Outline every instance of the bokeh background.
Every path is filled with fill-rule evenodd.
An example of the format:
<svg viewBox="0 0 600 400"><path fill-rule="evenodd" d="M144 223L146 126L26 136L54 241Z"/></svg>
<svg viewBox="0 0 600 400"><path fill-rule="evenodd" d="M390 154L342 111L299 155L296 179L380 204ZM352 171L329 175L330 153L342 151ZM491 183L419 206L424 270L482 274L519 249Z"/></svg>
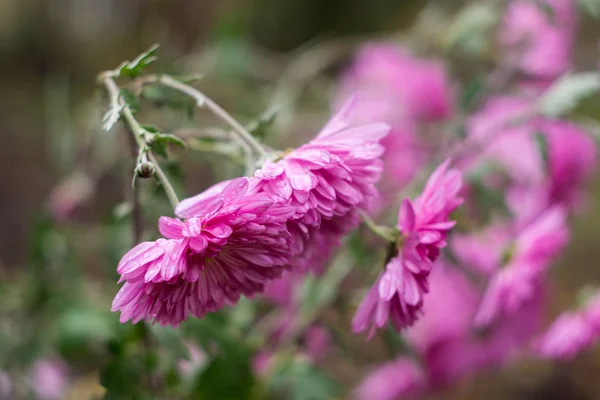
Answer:
<svg viewBox="0 0 600 400"><path fill-rule="evenodd" d="M102 321L116 317L105 314L117 289L114 269L120 256L132 243L126 208L132 160L128 152L114 150L127 147L122 132L101 133L100 121L107 102L96 85L96 74L134 57L154 43L160 43L160 58L154 70L204 74L203 89L243 121L253 118L277 101L295 100L295 109L279 116L270 144L298 144L326 119L336 76L349 61L355 45L382 37L423 47L451 25L465 1L381 0L93 0L1 0L0 5L0 165L3 186L0 201L0 368L9 371L15 387L11 398L26 398L33 364L41 357L66 357L71 360L68 398L77 399L100 391L96 358L102 351L94 347L111 334ZM600 352L588 352L572 363L557 365L525 360L503 370L466 379L454 389L434 396L441 399L596 399L600 390ZM552 276L556 296L548 312L548 320L573 300L575 288L587 283L600 283L600 181L591 190L595 193L583 214L576 217L572 242ZM362 336L348 339L358 354L353 363L333 355L323 362L326 374L350 389L378 359L386 359L386 349L375 341L364 346ZM217 158L178 153L184 167L169 171L180 176L178 189L192 195L232 171ZM458 88L476 71L486 74L494 57L493 49L480 58L459 52L445 54L435 46L425 52L446 57ZM576 68L582 70L597 69L600 23L583 14L577 45ZM169 207L157 190L158 201L146 201L145 216L150 221ZM146 114L167 127L177 127L178 116L151 109ZM82 297L97 309L97 315L83 307ZM340 318L340 328L349 330L348 319ZM206 116L197 123L209 126L213 121Z"/></svg>

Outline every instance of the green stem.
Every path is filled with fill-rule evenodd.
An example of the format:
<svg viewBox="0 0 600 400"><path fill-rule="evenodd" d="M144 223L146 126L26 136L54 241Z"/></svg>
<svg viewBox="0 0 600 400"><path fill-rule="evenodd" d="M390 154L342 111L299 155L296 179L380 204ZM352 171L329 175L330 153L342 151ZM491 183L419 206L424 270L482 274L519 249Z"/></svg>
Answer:
<svg viewBox="0 0 600 400"><path fill-rule="evenodd" d="M266 159L269 155L259 142L237 121L219 105L200 91L167 75L162 75L156 78L160 84L181 92L193 98L199 106L204 106L220 119L232 128L234 133L249 147L257 154Z"/></svg>
<svg viewBox="0 0 600 400"><path fill-rule="evenodd" d="M360 211L359 213L364 224L375 234L388 242L395 242L395 238L393 236L392 231L389 227L377 225L374 220L363 211Z"/></svg>
<svg viewBox="0 0 600 400"><path fill-rule="evenodd" d="M179 203L176 193L173 187L167 177L164 173L153 155L150 151L145 137L146 131L140 125L135 118L131 110L125 101L121 97L119 89L112 76L110 71L99 76L106 89L110 99L111 107L120 109L120 114L125 120L138 146L141 151L147 152L149 158L156 168L156 174L164 189L172 205L174 210Z"/></svg>

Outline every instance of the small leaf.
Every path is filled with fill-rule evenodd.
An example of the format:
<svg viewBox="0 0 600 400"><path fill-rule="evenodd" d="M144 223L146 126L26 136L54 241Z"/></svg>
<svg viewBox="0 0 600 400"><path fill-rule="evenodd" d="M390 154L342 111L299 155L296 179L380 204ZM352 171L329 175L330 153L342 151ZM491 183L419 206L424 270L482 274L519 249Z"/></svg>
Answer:
<svg viewBox="0 0 600 400"><path fill-rule="evenodd" d="M111 130L118 121L120 117L120 114L124 106L118 107L111 107L104 115L102 119L102 129L107 132Z"/></svg>
<svg viewBox="0 0 600 400"><path fill-rule="evenodd" d="M273 112L266 114L255 120L250 123L247 128L250 133L254 136L263 140L266 136L268 131L272 126L275 121L277 114L276 112Z"/></svg>
<svg viewBox="0 0 600 400"><path fill-rule="evenodd" d="M122 98L133 113L135 113L139 111L140 110L140 106L138 100L136 96L131 90L127 89L121 89L120 93Z"/></svg>
<svg viewBox="0 0 600 400"><path fill-rule="evenodd" d="M155 140L159 140L163 141L168 144L172 144L184 148L188 147L187 146L185 142L177 136L170 134L169 134L160 133L155 136Z"/></svg>
<svg viewBox="0 0 600 400"><path fill-rule="evenodd" d="M159 129L156 127L152 125L145 124L141 124L143 125L140 125L144 130L150 133L156 134L154 133L160 133Z"/></svg>
<svg viewBox="0 0 600 400"><path fill-rule="evenodd" d="M187 148L186 143L178 137L171 134L155 133L148 131L153 134L152 139L150 146L153 151L157 154L165 158L168 158L167 149L168 145L175 145L180 147Z"/></svg>
<svg viewBox="0 0 600 400"><path fill-rule="evenodd" d="M542 95L538 101L538 107L540 112L545 115L551 117L557 117L565 114L577 106L582 99L596 93L600 88L600 74L596 72L585 72L576 74L566 74L557 81Z"/></svg>
<svg viewBox="0 0 600 400"><path fill-rule="evenodd" d="M447 51L457 47L469 54L476 55L482 53L486 46L488 37L498 19L499 13L497 9L493 4L485 3L474 3L464 8L453 21L447 33L442 39L442 45Z"/></svg>
<svg viewBox="0 0 600 400"><path fill-rule="evenodd" d="M143 69L147 67L157 59L157 52L159 45L155 43L150 49L143 53L138 56L137 58L130 62L128 61L124 62L118 69L119 73L119 76L124 76L132 78L138 77L143 71Z"/></svg>

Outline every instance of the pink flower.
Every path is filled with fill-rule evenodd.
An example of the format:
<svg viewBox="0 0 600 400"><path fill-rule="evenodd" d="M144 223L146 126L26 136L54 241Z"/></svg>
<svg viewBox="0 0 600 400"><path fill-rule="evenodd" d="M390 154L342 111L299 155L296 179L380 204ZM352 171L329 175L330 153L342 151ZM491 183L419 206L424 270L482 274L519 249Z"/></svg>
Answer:
<svg viewBox="0 0 600 400"><path fill-rule="evenodd" d="M367 376L355 390L353 398L360 400L369 400L373 399L382 400L392 400L401 396L415 394L425 389L425 381L423 373L413 360L401 358L394 361L381 365Z"/></svg>
<svg viewBox="0 0 600 400"><path fill-rule="evenodd" d="M564 247L568 240L568 231L566 227L566 213L561 207L555 207L546 211L522 230L513 241L510 228L502 226L493 226L477 237L455 236L453 243L453 249L456 256L467 265L479 270L490 277L487 289L475 318L474 324L479 328L488 326L500 317L513 314L538 296L541 280L551 261Z"/></svg>
<svg viewBox="0 0 600 400"><path fill-rule="evenodd" d="M463 202L459 194L462 183L461 174L456 170L448 169L450 161L446 161L431 175L422 193L413 203L407 198L400 207L398 227L402 235L398 245L398 252L388 263L384 271L359 307L353 321L353 331L362 332L371 325L370 337L374 332L375 327L382 328L390 318L393 326L398 331L413 324L417 319L423 304L423 297L428 291L427 279L434 263L439 257L440 249L446 246L446 234L456 223L449 220L449 214Z"/></svg>
<svg viewBox="0 0 600 400"><path fill-rule="evenodd" d="M472 320L478 305L480 294L476 288L458 268L446 263L439 263L430 276L430 292L423 306L423 316L413 326L405 331L405 339L418 353L423 361L423 365L428 377L428 386L435 389L445 387L474 372L500 365L522 348L537 330L540 321L542 301L536 301L519 310L516 314L492 326L488 330L479 332L473 329ZM536 300L544 300L541 296Z"/></svg>
<svg viewBox="0 0 600 400"><path fill-rule="evenodd" d="M540 356L544 358L566 360L571 360L584 350L597 343L600 336L600 296L597 292L594 296L587 300L580 310L564 312L533 345L535 352Z"/></svg>
<svg viewBox="0 0 600 400"><path fill-rule="evenodd" d="M191 342L184 343L187 348L190 356L186 359L181 359L177 361L176 366L178 371L180 375L185 376L191 376L198 370L206 365L208 361L208 358L206 352L195 344Z"/></svg>
<svg viewBox="0 0 600 400"><path fill-rule="evenodd" d="M525 113L531 109L530 101L517 97L505 96L491 97L479 111L469 118L467 122L467 130L469 139L478 144L475 150L476 154L467 170L475 172L484 164L492 164L500 166L513 182L530 185L541 184L544 179L544 162L535 138L536 128L526 121L520 122L515 121L519 115Z"/></svg>
<svg viewBox="0 0 600 400"><path fill-rule="evenodd" d="M536 78L545 79L553 79L571 68L572 53L576 30L576 9L572 0L548 0L544 2L552 8L551 12L544 10L543 6L528 1L520 0L510 3L500 31L500 43L511 53L513 58L522 70Z"/></svg>
<svg viewBox="0 0 600 400"><path fill-rule="evenodd" d="M413 119L425 121L438 120L448 118L452 112L451 90L444 66L439 61L423 60L414 57L403 50L388 44L371 44L363 48L358 54L353 64L343 77L341 85L341 92L346 94L358 91L370 100L358 113L365 119L384 121L394 125L393 118L400 116L407 116Z"/></svg>
<svg viewBox="0 0 600 400"><path fill-rule="evenodd" d="M264 377L268 376L269 372L272 368L274 364L274 356L271 352L267 351L261 351L255 355L252 361L252 369L255 375L260 377Z"/></svg>
<svg viewBox="0 0 600 400"><path fill-rule="evenodd" d="M354 62L342 77L337 99L345 100L349 94L358 91L361 95L353 116L355 123L385 122L391 125L390 134L381 141L387 150L384 159L386 166L386 174L383 180L384 201L389 201L392 194L412 180L417 172L423 167L429 156L426 143L418 136L419 130L418 124L446 119L452 114L452 98L449 79L443 66L440 62L429 60L421 60L394 46L382 43L368 45L358 52Z"/></svg>
<svg viewBox="0 0 600 400"><path fill-rule="evenodd" d="M285 224L294 212L294 208L277 203L266 193L248 194L249 179L239 178L219 186L220 190L210 189L210 194L195 200L182 202L177 209L178 216L191 218L183 221L162 216L159 221L159 229L166 238L139 244L124 256L117 269L125 283L114 300L112 310L121 310L121 322L131 320L135 323L143 319L163 325L177 325L187 318L188 313L201 317L226 305L233 305L242 294L250 296L263 290L266 283L280 277L283 269L289 267L291 239Z"/></svg>
<svg viewBox="0 0 600 400"><path fill-rule="evenodd" d="M67 366L61 360L47 359L41 359L36 362L33 367L31 379L32 387L38 398L44 400L55 400L62 399L67 388L68 378L68 373Z"/></svg>
<svg viewBox="0 0 600 400"><path fill-rule="evenodd" d="M317 361L323 360L326 357L331 346L331 336L326 328L319 325L314 325L307 330L304 335L304 342L306 351L312 360Z"/></svg>
<svg viewBox="0 0 600 400"><path fill-rule="evenodd" d="M597 338L597 334L587 320L583 314L572 312L566 312L561 315L535 345L536 351L539 355L545 358L568 360L572 359L584 349L590 346Z"/></svg>
<svg viewBox="0 0 600 400"><path fill-rule="evenodd" d="M596 145L593 138L574 125L568 122L549 120L542 120L537 125L538 129L546 135L548 143L548 158L550 170L550 201L554 204L563 204L568 207L578 206L582 195L582 185L589 180L597 165Z"/></svg>
<svg viewBox="0 0 600 400"><path fill-rule="evenodd" d="M8 374L7 374L1 370L0 371L0 399L9 399L12 391L12 383L10 378Z"/></svg>
<svg viewBox="0 0 600 400"><path fill-rule="evenodd" d="M341 109L312 141L290 152L275 162L268 162L255 173L253 190L257 192L266 192L284 204L288 204L295 211L287 226L293 237L292 246L295 257L291 264L295 267L310 268L316 272L321 272L323 263L328 259L332 250L339 245L341 238L358 225L357 211L368 207L378 195L375 185L382 171L382 163L380 159L384 149L378 142L389 132L389 127L381 123L354 126L352 120L356 101L354 97Z"/></svg>

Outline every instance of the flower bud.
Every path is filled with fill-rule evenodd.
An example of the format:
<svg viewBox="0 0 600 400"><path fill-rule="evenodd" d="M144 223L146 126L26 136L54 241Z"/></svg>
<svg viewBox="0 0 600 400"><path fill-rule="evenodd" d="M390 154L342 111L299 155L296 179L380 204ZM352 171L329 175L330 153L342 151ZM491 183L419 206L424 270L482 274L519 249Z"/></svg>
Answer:
<svg viewBox="0 0 600 400"><path fill-rule="evenodd" d="M139 163L136 168L136 172L139 177L145 179L149 178L154 175L155 171L155 167L153 163L148 161L144 161L140 163Z"/></svg>

